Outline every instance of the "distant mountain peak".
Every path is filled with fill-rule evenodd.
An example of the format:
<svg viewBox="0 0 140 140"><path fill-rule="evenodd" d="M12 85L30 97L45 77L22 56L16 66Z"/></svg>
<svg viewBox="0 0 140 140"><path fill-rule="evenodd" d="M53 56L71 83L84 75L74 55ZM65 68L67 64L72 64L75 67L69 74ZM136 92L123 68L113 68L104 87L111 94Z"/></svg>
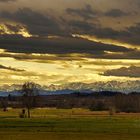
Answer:
<svg viewBox="0 0 140 140"><path fill-rule="evenodd" d="M134 92L140 92L140 80L135 80L137 81L114 81L102 82L86 83L82 83L78 82L74 83L68 83L61 85L54 85L54 84L46 86L47 85L41 86L40 87L41 90L53 91L64 90L62 91L67 90L84 91L114 91L127 93ZM22 86L23 85L16 84L18 85L15 84L11 85L4 85L0 87L0 90L3 91L7 91L20 90Z"/></svg>

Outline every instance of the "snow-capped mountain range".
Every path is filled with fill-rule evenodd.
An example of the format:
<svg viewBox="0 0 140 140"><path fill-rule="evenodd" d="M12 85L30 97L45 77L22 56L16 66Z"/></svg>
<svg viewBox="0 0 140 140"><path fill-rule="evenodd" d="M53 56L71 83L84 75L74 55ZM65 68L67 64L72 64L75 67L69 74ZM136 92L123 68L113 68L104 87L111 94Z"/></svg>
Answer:
<svg viewBox="0 0 140 140"><path fill-rule="evenodd" d="M51 92L55 93L53 92L59 91L60 94L60 90L62 92L70 91L68 92L73 91L89 91L87 90L94 91L114 91L126 93L135 92L140 92L140 81L138 80L136 81L126 81L122 82L118 81L100 82L90 83L71 83L60 85L54 85L44 86L40 86L40 90L43 92L46 91ZM22 86L23 85L18 85L14 84L10 86L8 85L4 85L0 87L0 91L7 92L16 90L20 90Z"/></svg>
<svg viewBox="0 0 140 140"><path fill-rule="evenodd" d="M41 94L68 94L74 91L80 91L85 92L94 91L113 91L126 93L135 92L140 92L140 80L136 80L138 81L127 81L123 82L117 81L101 82L89 83L90 84L84 83L71 83L60 85L55 85L43 86L39 86ZM16 92L21 89L22 85L18 85L14 84L10 86L8 85L4 85L0 87L0 95L3 92L7 92L7 95L10 92L16 91L14 94L18 94Z"/></svg>

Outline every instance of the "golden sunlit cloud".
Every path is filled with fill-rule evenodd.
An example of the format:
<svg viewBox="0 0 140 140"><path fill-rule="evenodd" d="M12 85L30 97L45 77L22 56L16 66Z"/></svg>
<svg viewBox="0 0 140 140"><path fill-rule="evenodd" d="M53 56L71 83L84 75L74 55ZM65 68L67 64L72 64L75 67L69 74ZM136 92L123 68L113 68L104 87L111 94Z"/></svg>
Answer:
<svg viewBox="0 0 140 140"><path fill-rule="evenodd" d="M82 34L84 35L76 34L72 34L72 37L76 37L86 39L90 41L99 42L110 45L114 45L126 47L127 48L140 50L140 46L128 44L129 43L120 42L115 40L109 39L105 39L97 38L96 36L86 35Z"/></svg>
<svg viewBox="0 0 140 140"><path fill-rule="evenodd" d="M0 78L3 83L9 83L7 84L18 83L22 83L26 81L31 79L38 83L43 84L41 85L56 84L62 84L74 82L78 82L91 83L101 81L106 81L117 80L121 81L126 80L137 80L140 78L109 76L104 76L103 73L108 70L117 69L121 68L122 67L128 67L132 65L139 66L140 66L140 60L122 59L116 59L118 60L110 59L101 59L85 58L81 60L81 59L74 60L73 58L77 56L77 54L70 54L69 56L72 60L73 61L66 60L68 59L63 60L59 59L59 57L54 54L50 55L51 54L46 54L45 53L43 57L42 54L30 54L28 59L24 60L25 59L14 59L10 57L10 55L17 56L17 57L21 55L22 55L21 58L27 57L27 54L19 54L9 53L9 57L1 57L0 59L1 65L14 68L17 69L23 69L26 71L16 71L4 70L2 69L0 70L3 74ZM39 60L36 62L36 61L32 61L32 58L35 58L35 60ZM51 63L46 62L50 59ZM80 54L79 57L83 57ZM42 63L38 62L39 61L42 61ZM8 56L8 52L4 52L7 53Z"/></svg>
<svg viewBox="0 0 140 140"><path fill-rule="evenodd" d="M4 49L0 49L0 53L4 53L6 51Z"/></svg>
<svg viewBox="0 0 140 140"><path fill-rule="evenodd" d="M17 30L13 30L9 28L6 24L1 23L0 26L0 34L5 35L3 34L12 35L17 35L15 34L20 35L22 35L24 37L32 37L32 36L24 26L22 25L10 23L8 23L8 25L16 29Z"/></svg>
<svg viewBox="0 0 140 140"><path fill-rule="evenodd" d="M121 55L122 54L123 56L123 52L115 52L107 51L103 51L108 54L113 54L111 55L116 54L120 54Z"/></svg>

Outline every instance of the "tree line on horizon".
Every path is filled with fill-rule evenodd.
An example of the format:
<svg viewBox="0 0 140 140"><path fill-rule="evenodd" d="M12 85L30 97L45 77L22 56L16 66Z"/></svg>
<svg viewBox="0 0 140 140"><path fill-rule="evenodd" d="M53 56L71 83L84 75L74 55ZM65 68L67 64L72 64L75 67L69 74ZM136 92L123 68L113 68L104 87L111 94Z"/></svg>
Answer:
<svg viewBox="0 0 140 140"><path fill-rule="evenodd" d="M3 111L7 111L7 107L20 108L22 108L20 115L21 118L27 117L30 118L31 116L31 109L33 109L39 107L53 107L66 109L77 108L87 108L91 110L92 111L109 111L111 115L115 113L123 112L132 113L130 112L136 113L140 112L140 94L136 93L126 94L115 92L112 95L111 92L105 92L89 94L77 92L67 95L60 95L40 96L39 93L39 89L37 84L33 82L25 82L22 86L21 90L19 91L23 94L22 95L21 97L14 97L10 95L7 97L0 97L0 107L3 108Z"/></svg>

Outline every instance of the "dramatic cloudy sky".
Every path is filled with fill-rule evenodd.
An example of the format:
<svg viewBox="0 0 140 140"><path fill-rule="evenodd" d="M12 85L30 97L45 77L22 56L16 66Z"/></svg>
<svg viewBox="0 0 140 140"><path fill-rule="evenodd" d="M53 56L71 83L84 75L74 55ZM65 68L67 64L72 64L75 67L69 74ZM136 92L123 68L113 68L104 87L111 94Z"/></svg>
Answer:
<svg viewBox="0 0 140 140"><path fill-rule="evenodd" d="M98 81L110 81L117 80L121 81L130 80L140 80L140 4L140 0L0 0L0 85L7 84L16 84L31 80L43 85L52 84L60 84L76 82L92 83Z"/></svg>

